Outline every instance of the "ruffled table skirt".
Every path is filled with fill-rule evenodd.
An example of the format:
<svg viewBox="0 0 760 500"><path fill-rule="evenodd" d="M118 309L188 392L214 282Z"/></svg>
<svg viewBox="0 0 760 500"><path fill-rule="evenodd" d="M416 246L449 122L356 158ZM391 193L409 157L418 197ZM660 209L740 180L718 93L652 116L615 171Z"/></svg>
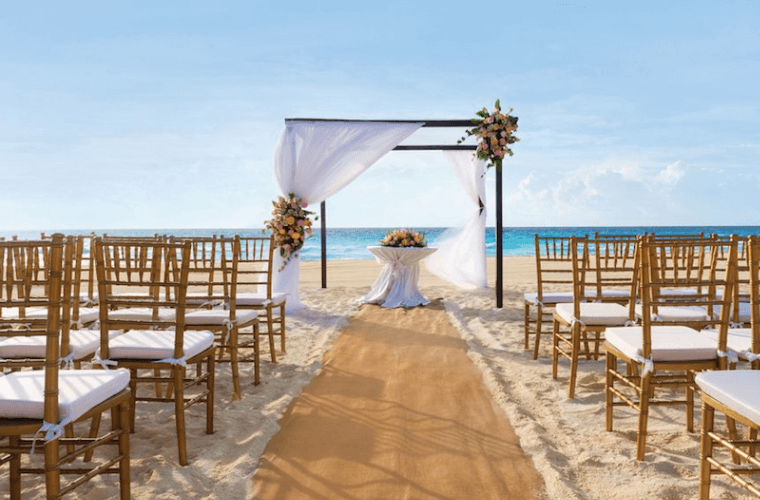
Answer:
<svg viewBox="0 0 760 500"><path fill-rule="evenodd" d="M418 290L419 270L419 261L436 251L436 248L369 246L368 250L375 256L377 262L384 265L369 293L360 299L362 303L375 303L387 308L404 307L412 307L429 304L429 300Z"/></svg>

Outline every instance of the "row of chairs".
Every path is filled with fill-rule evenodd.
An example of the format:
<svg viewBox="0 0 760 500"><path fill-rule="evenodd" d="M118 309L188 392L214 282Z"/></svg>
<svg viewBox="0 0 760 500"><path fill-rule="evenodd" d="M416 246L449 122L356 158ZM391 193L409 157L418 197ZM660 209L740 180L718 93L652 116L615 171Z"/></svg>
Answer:
<svg viewBox="0 0 760 500"><path fill-rule="evenodd" d="M700 498L709 498L710 479L713 474L725 474L759 497L760 490L746 479L746 475L760 473L760 463L755 457L760 416L757 386L760 366L760 278L758 271L760 244L755 236L746 238L694 235L677 237L652 235L607 237L597 234L592 240L585 236L545 239L542 254L551 253L554 260L564 259L572 279L572 289L526 296L526 344L528 337L528 303L535 304L537 311L535 337L538 344L546 306L553 305L552 354L552 376L557 379L559 357L570 359L569 397L574 397L578 362L581 355L598 359L604 349L605 360L606 429L612 432L615 407L628 406L639 412L636 459L644 460L649 410L654 405L685 405L687 430L693 431L694 395L701 394L703 407L700 476ZM714 429L714 414L717 409L725 415L728 432L721 434ZM717 444L728 449L730 461L716 458L713 449ZM747 438L739 438L735 428L737 420L749 429ZM750 362L735 370L739 360ZM543 301L537 297L548 298L556 302ZM684 398L675 396L683 390Z"/></svg>
<svg viewBox="0 0 760 500"><path fill-rule="evenodd" d="M249 360L254 366L254 385L259 383L259 334L267 334L272 360L276 361L274 336L280 335L282 352L285 348L285 297L271 292L272 238L178 238L159 236L151 238L92 237L88 263L83 255L83 237L55 235L37 241L0 241L0 366L5 374L0 376L0 436L7 437L0 449L0 463L10 463L11 498L20 498L22 474L45 474L47 498L58 498L98 474L119 474L121 498L129 498L129 432L135 430L135 406L137 401L174 402L180 465L189 463L185 435L185 409L198 402L206 405L206 433L213 433L216 364L221 361L231 366L234 400L242 397L238 364ZM117 446L117 455L90 466L95 448L106 445ZM44 467L32 467L30 457L38 443L45 449ZM111 416L110 431L100 432L101 417L109 409ZM93 285L83 294L81 286L90 270L94 271ZM74 425L87 420L90 424L82 436L76 438ZM61 487L61 474L79 476ZM93 368L81 369L89 361Z"/></svg>

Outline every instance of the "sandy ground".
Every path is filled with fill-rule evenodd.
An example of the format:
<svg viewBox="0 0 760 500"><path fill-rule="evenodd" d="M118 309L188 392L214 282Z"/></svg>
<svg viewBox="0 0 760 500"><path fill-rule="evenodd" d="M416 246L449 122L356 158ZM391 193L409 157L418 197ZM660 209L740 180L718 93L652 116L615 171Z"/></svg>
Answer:
<svg viewBox="0 0 760 500"><path fill-rule="evenodd" d="M683 409L658 407L651 412L646 462L635 461L636 414L622 409L616 412L614 432L604 431L603 361L581 361L575 400L567 400L567 365L560 366L559 380L552 380L548 343L544 342L539 360L533 362L530 352L523 349L523 294L535 288L533 257L505 258L504 308L496 309L493 285L494 259L489 260L490 289L480 293L457 289L422 270L420 288L429 299L441 299L449 318L467 345L467 356L480 371L484 383L497 406L503 410L519 438L520 445L543 477L547 499L669 499L697 497L699 436L685 431ZM243 400L232 402L229 368L222 368L217 378L216 426L214 435L205 435L202 407L191 407L187 416L190 465L178 467L172 406L141 404L137 410L137 432L131 436L132 491L134 499L215 498L251 498L253 475L265 446L279 430L278 420L291 402L321 369L323 356L358 307L357 299L368 292L381 267L372 260L328 263L328 289L321 289L320 263L304 262L301 271L301 299L308 307L303 313L288 315L288 350L273 366L262 353L262 385L253 387L250 367L243 368ZM103 476L76 490L71 498L104 499L118 495L113 479ZM744 492L719 478L713 482L712 499L745 499ZM41 482L25 479L25 498L43 497ZM7 494L7 468L0 480L0 494Z"/></svg>

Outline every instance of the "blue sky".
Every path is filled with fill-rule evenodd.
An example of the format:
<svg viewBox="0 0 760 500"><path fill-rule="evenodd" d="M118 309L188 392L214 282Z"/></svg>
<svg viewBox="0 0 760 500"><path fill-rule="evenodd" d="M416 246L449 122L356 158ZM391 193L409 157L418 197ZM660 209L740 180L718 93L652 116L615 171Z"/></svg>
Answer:
<svg viewBox="0 0 760 500"><path fill-rule="evenodd" d="M278 192L272 167L274 148L287 117L402 119L469 118L498 98L520 118L519 142L504 169L504 221L507 226L594 225L760 225L760 203L755 202L760 184L760 3L753 1L586 2L510 1L457 2L408 0L377 2L248 1L130 2L10 2L0 12L0 170L3 186L0 198L0 229L48 229L261 227ZM333 227L380 226L448 226L464 222L474 210L440 153L392 152L328 202L328 224ZM454 142L462 131L434 132L422 129L408 143ZM488 172L488 206L493 207L494 173Z"/></svg>

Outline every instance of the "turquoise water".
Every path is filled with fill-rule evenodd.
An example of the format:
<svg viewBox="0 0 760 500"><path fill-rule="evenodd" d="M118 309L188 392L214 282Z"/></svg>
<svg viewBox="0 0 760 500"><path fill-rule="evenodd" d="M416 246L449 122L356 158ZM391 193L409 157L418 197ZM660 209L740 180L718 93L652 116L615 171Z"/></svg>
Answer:
<svg viewBox="0 0 760 500"><path fill-rule="evenodd" d="M534 255L533 237L537 233L542 236L561 236L571 234L592 236L596 232L608 234L642 234L646 232L654 232L658 234L693 234L701 232L709 234L746 236L750 234L760 234L760 226L685 226L667 227L642 226L638 227L531 227L505 228L503 232L503 252L505 256ZM373 258L365 248L374 245L384 236L388 228L327 228L327 244L328 260L356 260ZM96 234L107 234L117 236L151 236L155 234L171 234L179 236L232 235L237 234L244 236L262 236L262 229L156 229L134 230L105 230L94 230ZM313 237L307 240L302 251L302 260L319 260L321 255L320 242L320 231L316 230ZM41 231L0 231L0 236L9 237L14 234L22 238L38 238ZM491 256L495 255L495 228L487 228L486 235L487 255ZM414 228L426 233L429 244L433 244L446 228ZM67 230L62 232L68 234L90 234L92 230Z"/></svg>

